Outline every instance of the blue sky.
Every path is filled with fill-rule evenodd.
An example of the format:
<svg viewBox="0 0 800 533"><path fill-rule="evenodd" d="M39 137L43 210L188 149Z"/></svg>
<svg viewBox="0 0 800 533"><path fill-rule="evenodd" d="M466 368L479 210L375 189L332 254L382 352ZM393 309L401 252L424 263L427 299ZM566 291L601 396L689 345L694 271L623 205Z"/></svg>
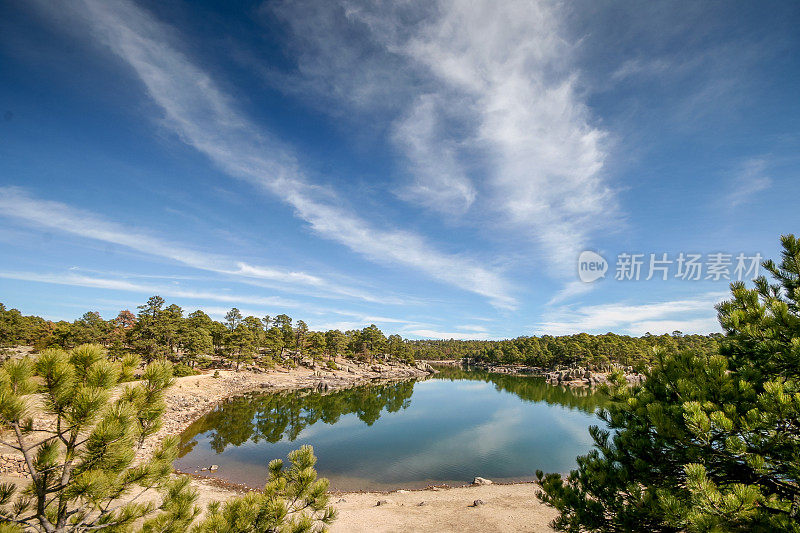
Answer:
<svg viewBox="0 0 800 533"><path fill-rule="evenodd" d="M779 234L796 231L800 215L796 206L800 139L800 4L789 2L711 2L646 4L634 2L388 2L328 1L211 3L83 0L67 1L3 2L0 13L0 301L27 314L70 320L91 309L109 318L157 293L189 311L200 308L219 319L232 305L257 316L286 313L320 329L351 329L372 323L410 338L502 338L524 334L690 332L718 331L713 304L726 295L729 279L707 275L712 253L729 254L726 272L735 278L736 255L776 257ZM605 278L583 283L578 276L578 255L589 249L609 262ZM643 254L641 279L615 279L619 254ZM699 254L705 269L697 281L678 278L678 254ZM647 280L650 254L668 254L668 273Z"/></svg>

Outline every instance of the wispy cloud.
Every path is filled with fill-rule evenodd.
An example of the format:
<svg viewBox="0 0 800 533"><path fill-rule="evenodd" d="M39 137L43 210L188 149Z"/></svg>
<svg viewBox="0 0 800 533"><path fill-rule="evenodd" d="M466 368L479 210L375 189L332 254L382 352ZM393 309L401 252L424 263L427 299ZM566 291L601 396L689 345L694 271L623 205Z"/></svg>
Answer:
<svg viewBox="0 0 800 533"><path fill-rule="evenodd" d="M404 52L415 61L422 63L444 84L444 91L457 91L470 101L471 106L449 98L461 108L474 128L474 145L487 153L488 205L493 205L508 223L537 241L557 272L570 266L586 242L590 227L589 221L603 222L611 219L616 208L612 191L604 182L601 173L605 155L602 144L604 132L591 125L588 108L579 95L577 71L570 65L570 47L562 35L559 7L556 3L494 2L465 3L441 2L441 18L423 26L404 46Z"/></svg>
<svg viewBox="0 0 800 533"><path fill-rule="evenodd" d="M21 189L14 187L0 187L0 215L18 220L30 225L123 246L142 253L167 259L198 269L232 276L266 281L285 290L297 290L297 286L314 289L313 295L333 295L346 296L374 302L391 300L395 304L395 299L377 297L360 290L330 281L318 276L299 271L288 271L273 267L253 265L221 255L196 251L177 243L168 241L143 232L139 229L108 220L88 211L77 209L60 202L34 198Z"/></svg>
<svg viewBox="0 0 800 533"><path fill-rule="evenodd" d="M222 291L186 289L175 283L166 284L135 282L125 279L79 274L71 271L64 273L39 273L19 271L0 271L0 279L7 279L30 282L130 292L145 295L157 294L166 297L198 301L198 307L215 317L222 317L233 305L246 315L261 316L287 309L300 309L309 315L307 322L314 327L320 329L359 329L374 323L390 328L419 326L414 322L393 317L377 316L371 314L312 305L306 303L274 296L266 297ZM314 315L327 317L336 316L347 317L352 320L335 322L328 319L314 318ZM210 306L208 302L217 302L230 305L228 307ZM107 302L116 305L125 305L122 301Z"/></svg>
<svg viewBox="0 0 800 533"><path fill-rule="evenodd" d="M291 48L297 61L297 75L305 89L338 101L362 114L371 112L394 117L390 137L407 159L411 180L399 193L402 198L450 215L472 209L483 226L486 221L537 243L552 271L563 276L595 230L615 225L618 215L616 195L603 176L605 132L593 125L579 82L579 73L572 59L572 48L563 35L561 6L554 2L461 2L444 0L430 3L372 4L344 1L323 3L310 10L306 3L281 3L275 8L292 32ZM356 82L361 89L359 99L350 98ZM478 171L482 179L470 179L470 168ZM342 72L357 72L354 78L342 76Z"/></svg>
<svg viewBox="0 0 800 533"><path fill-rule="evenodd" d="M172 30L132 3L123 0L111 1L84 0L79 14L85 17L96 38L133 69L146 88L148 94L164 112L164 123L188 144L207 156L228 175L248 182L282 199L319 235L338 242L376 262L412 267L438 280L486 297L497 307L515 307L509 284L498 273L464 257L440 252L418 235L404 230L377 228L347 209L331 190L309 182L292 150L268 132L257 127L237 110L230 96L224 93L210 76L173 45L178 39Z"/></svg>
<svg viewBox="0 0 800 533"><path fill-rule="evenodd" d="M459 325L454 327L459 330L470 331L479 333L488 331L486 327L483 325L466 324L468 325Z"/></svg>
<svg viewBox="0 0 800 533"><path fill-rule="evenodd" d="M305 304L278 297L261 297L257 296L185 289L174 286L132 282L127 280L87 276L72 273L60 274L49 274L26 272L5 271L0 273L0 278L42 283L124 291L150 295L157 294L168 297L191 299L196 300L225 302L234 305L257 305L281 308L304 308Z"/></svg>
<svg viewBox="0 0 800 533"><path fill-rule="evenodd" d="M573 281L565 284L563 288L556 293L548 302L547 305L552 305L566 301L582 294L585 294L592 291L596 286L591 283L587 283L580 281Z"/></svg>
<svg viewBox="0 0 800 533"><path fill-rule="evenodd" d="M654 334L667 333L678 330L688 333L706 333L720 330L714 306L729 294L724 292L709 292L693 298L644 304L615 303L575 307L567 306L546 313L543 321L534 327L535 334L573 334L582 332L595 333L604 333L609 331L639 335L649 332Z"/></svg>
<svg viewBox="0 0 800 533"><path fill-rule="evenodd" d="M411 328L403 330L403 334L422 338L437 339L482 340L497 340L501 338L484 332L445 331L423 328Z"/></svg>
<svg viewBox="0 0 800 533"><path fill-rule="evenodd" d="M395 125L394 140L404 151L411 164L412 183L398 192L401 198L409 199L434 210L452 214L460 214L466 211L474 202L477 192L459 160L458 147L456 142L448 137L440 121L440 114L437 108L441 106L437 98L431 95L424 95L419 97L407 114Z"/></svg>
<svg viewBox="0 0 800 533"><path fill-rule="evenodd" d="M724 204L725 208L731 208L739 206L754 199L754 195L769 188L772 184L772 179L765 174L767 164L765 159L761 158L751 158L743 163L740 170L729 183L730 188L725 195L725 200Z"/></svg>

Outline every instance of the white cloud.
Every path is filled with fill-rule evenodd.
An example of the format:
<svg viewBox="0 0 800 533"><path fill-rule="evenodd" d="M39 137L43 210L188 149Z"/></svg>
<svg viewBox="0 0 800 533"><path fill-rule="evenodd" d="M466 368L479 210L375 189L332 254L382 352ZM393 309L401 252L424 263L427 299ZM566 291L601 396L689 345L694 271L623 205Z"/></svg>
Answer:
<svg viewBox="0 0 800 533"><path fill-rule="evenodd" d="M719 323L716 317L705 317L705 318L665 320L654 320L637 322L631 323L627 331L632 335L636 335L640 336L648 332L654 334L671 333L676 330L686 333L702 333L719 332L720 328Z"/></svg>
<svg viewBox="0 0 800 533"><path fill-rule="evenodd" d="M410 171L413 177L413 183L399 192L400 197L412 200L429 208L447 213L459 214L465 212L475 200L476 190L459 161L458 148L455 142L447 137L440 122L437 99L430 94L419 97L406 116L401 119L396 126L393 139L404 151L411 164Z"/></svg>
<svg viewBox="0 0 800 533"><path fill-rule="evenodd" d="M294 271L286 271L272 267L252 265L220 255L195 251L177 243L166 241L145 233L138 229L107 220L90 212L74 208L62 203L34 198L21 189L13 187L0 187L0 216L10 217L31 225L119 245L150 255L165 258L197 269L234 276L264 280L285 290L292 290L295 285L314 289L314 296L322 294L347 296L374 302L386 302L386 300L359 290L329 281L315 275Z"/></svg>
<svg viewBox="0 0 800 533"><path fill-rule="evenodd" d="M458 325L454 327L459 330L478 332L486 332L488 331L486 327L482 325L467 324L469 325Z"/></svg>
<svg viewBox="0 0 800 533"><path fill-rule="evenodd" d="M304 304L278 297L263 297L183 289L177 286L136 283L125 280L85 276L71 273L65 274L46 274L26 272L0 272L0 278L34 282L132 292L151 295L156 294L167 297L224 302L234 305L258 305L283 308L305 308Z"/></svg>
<svg viewBox="0 0 800 533"><path fill-rule="evenodd" d="M534 334L566 335L583 332L592 333L604 333L608 331L638 335L648 332L653 334L670 333L676 329L688 333L708 333L712 331L719 331L714 305L724 299L729 294L724 292L709 292L693 298L644 304L615 303L584 306L575 308L568 306L553 310L546 313L542 322L534 327Z"/></svg>
<svg viewBox="0 0 800 533"><path fill-rule="evenodd" d="M557 271L571 265L591 231L610 218L616 208L613 194L600 175L605 156L602 144L604 133L590 124L589 112L579 93L576 73L570 66L570 48L561 35L559 6L545 2L467 3L454 1L442 3L442 17L426 27L407 44L406 51L414 60L424 63L450 89L455 88L473 98L473 106L463 106L475 122L476 143L488 152L490 200L509 222L538 241Z"/></svg>
<svg viewBox="0 0 800 533"><path fill-rule="evenodd" d="M414 2L394 4L342 0L309 10L307 5L282 4L278 11L293 33L292 44L303 86L326 98L350 94L349 88L358 81L362 96L356 103L345 95L338 102L361 111L377 108L380 115L395 113L391 137L408 160L413 177L410 184L400 190L400 197L447 214L460 213L471 206L482 226L488 217L498 227L537 242L553 272L563 276L595 230L613 225L618 216L616 196L602 176L605 132L592 125L572 56L572 46L564 39L560 4L553 2L464 2L443 0L434 3ZM334 20L340 20L348 31L331 29ZM484 177L469 179L467 168L475 169ZM355 78L343 77L341 71L356 71ZM391 106L380 106L381 101L391 101Z"/></svg>
<svg viewBox="0 0 800 533"><path fill-rule="evenodd" d="M590 292L597 286L593 284L580 281L573 281L565 284L563 288L560 290L549 300L547 305L551 305L571 299L576 296Z"/></svg>
<svg viewBox="0 0 800 533"><path fill-rule="evenodd" d="M725 201L723 206L727 209L736 207L752 200L755 194L767 189L772 185L772 180L764 174L767 165L765 160L761 158L752 158L743 163L739 172L730 182L729 186L730 188L724 196Z"/></svg>
<svg viewBox="0 0 800 533"><path fill-rule="evenodd" d="M320 319L308 319L309 326L316 330L339 329L360 329L370 324L414 326L418 324L406 320L389 317L376 316L365 313L321 307L279 297L264 297L242 294L186 289L176 284L161 284L132 282L128 280L78 274L73 271L66 273L40 273L9 271L0 271L0 279L8 279L31 282L102 289L138 293L148 295L157 294L166 297L194 300L201 302L200 308L213 317L223 317L231 308L210 305L206 302L219 302L238 307L244 315L252 315L260 317L267 313L279 312L283 309L301 309L306 313L326 316L339 315L356 319L351 321L324 322ZM111 305L126 305L124 302L107 302Z"/></svg>
<svg viewBox="0 0 800 533"><path fill-rule="evenodd" d="M506 281L497 273L463 257L439 252L417 234L395 229L378 229L343 206L332 191L308 182L292 150L268 133L256 127L236 110L231 98L223 92L210 76L172 45L177 40L172 30L133 4L124 0L110 1L84 0L85 15L95 37L132 68L153 100L164 112L165 125L179 135L184 142L202 152L230 176L246 181L282 199L317 233L342 244L374 261L412 267L438 280L486 297L496 306L508 308L516 306Z"/></svg>
<svg viewBox="0 0 800 533"><path fill-rule="evenodd" d="M502 338L490 335L485 332L477 332L473 333L461 331L457 331L451 332L429 329L422 327L424 328L417 328L407 329L403 331L404 335L411 335L422 338L439 339L480 340L496 340Z"/></svg>

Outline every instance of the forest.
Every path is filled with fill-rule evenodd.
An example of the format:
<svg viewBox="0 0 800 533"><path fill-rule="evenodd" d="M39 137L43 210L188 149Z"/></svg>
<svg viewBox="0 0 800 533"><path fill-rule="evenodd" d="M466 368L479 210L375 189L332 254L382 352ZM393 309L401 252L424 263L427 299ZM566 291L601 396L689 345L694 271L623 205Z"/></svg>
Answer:
<svg viewBox="0 0 800 533"><path fill-rule="evenodd" d="M635 366L647 365L652 362L656 348L668 353L675 353L685 350L694 350L706 353L716 352L722 335L717 333L708 335L684 334L678 330L670 334L654 335L648 334L638 337L608 333L600 335L580 334L560 336L521 336L513 339L497 341L459 340L409 340L412 356L417 359L446 360L469 358L478 363L501 364L521 364L548 368L560 365L579 366L590 364L601 366L611 363Z"/></svg>
<svg viewBox="0 0 800 533"><path fill-rule="evenodd" d="M413 362L408 345L399 335L385 336L377 326L371 325L359 330L310 331L306 323L283 314L263 317L245 316L235 307L230 310L223 321L216 321L199 309L188 314L177 304L166 305L164 298L153 296L134 313L124 309L114 319L104 320L98 312L88 311L75 321L49 321L37 316L26 316L16 309L8 309L0 302L0 348L23 345L32 346L38 350L57 347L67 349L84 344L101 344L113 359L127 353L137 353L147 362L164 358L178 364L176 371L216 365L221 361L239 368L241 364L252 363L268 366L277 361L295 363L304 357L319 359L339 355L367 360L380 356Z"/></svg>
<svg viewBox="0 0 800 533"><path fill-rule="evenodd" d="M94 343L103 345L113 358L128 353L138 354L147 362L164 358L178 364L177 371L226 363L236 367L253 362L268 366L275 362L296 361L303 357L321 359L341 356L370 360L380 356L411 362L415 360L449 360L467 358L479 363L502 364L521 364L542 367L621 364L642 367L652 363L655 347L669 353L691 350L713 353L717 351L721 334L700 335L675 333L635 337L610 333L599 335L581 334L562 336L524 336L502 341L454 340L408 340L396 334L387 336L373 324L358 330L312 331L303 320L296 320L284 314L263 317L245 316L236 308L230 310L223 321L214 320L200 309L189 313L176 304L167 305L163 298L154 295L134 313L124 309L114 319L104 320L98 312L90 311L73 321L50 321L37 316L27 316L0 303L0 348L22 345L34 346L38 350L51 347L69 349L82 344Z"/></svg>

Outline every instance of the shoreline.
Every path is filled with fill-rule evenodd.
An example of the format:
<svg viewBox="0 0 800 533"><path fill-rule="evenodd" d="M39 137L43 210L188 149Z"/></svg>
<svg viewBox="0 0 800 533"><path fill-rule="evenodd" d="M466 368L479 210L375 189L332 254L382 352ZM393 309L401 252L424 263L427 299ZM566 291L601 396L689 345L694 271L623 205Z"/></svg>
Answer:
<svg viewBox="0 0 800 533"><path fill-rule="evenodd" d="M330 532L386 532L462 531L466 530L551 532L550 521L556 517L556 511L539 502L535 494L535 483L528 481L506 483L501 482L482 485L436 486L414 489L348 491L330 490L330 502L340 515L330 528ZM210 373L178 378L165 394L166 409L162 427L147 440L136 456L136 461L145 460L167 435L178 435L192 423L224 402L243 395L261 392L267 393L311 388L324 391L340 390L370 383L425 378L435 372L426 362L420 361L414 366L399 364L368 364L337 358L338 370L300 367L292 369L275 368L263 372L220 370L217 379ZM187 475L198 494L197 504L203 511L212 500L222 502L253 490L247 486L211 476L176 471L175 475ZM18 482L28 477L19 473L17 458L0 447L0 481ZM45 427L48 422L43 416L39 421ZM476 499L483 503L474 506Z"/></svg>
<svg viewBox="0 0 800 533"><path fill-rule="evenodd" d="M480 485L466 484L457 486L441 485L414 489L368 490L330 490L330 501L340 514L330 528L330 532L407 532L480 530L501 532L512 531L553 532L548 523L558 515L555 510L539 502L535 494L537 486L531 480ZM184 396L193 392L195 380L203 380L201 376L181 377L170 390L165 425L154 437L163 438L168 423L180 431L224 401L253 392L274 392L318 387L318 383L327 379L309 369L298 368L287 372L274 370L261 374L247 373L247 383L229 383L227 377L221 382L233 387L226 394L217 396L215 400L196 407L181 407ZM332 383L328 375L329 392L375 382L425 378L431 374L426 370L398 365L383 368L381 373L372 372L371 365L362 365L351 372L344 368L336 373L345 379ZM213 500L222 501L252 491L252 487L201 473L180 473L192 479L192 484L198 491L201 505ZM344 361L341 366L357 366ZM477 506L473 504L477 500L485 502ZM183 421L175 420L177 414Z"/></svg>
<svg viewBox="0 0 800 533"><path fill-rule="evenodd" d="M175 382L166 392L165 402L167 407L163 417L163 426L146 441L135 457L139 461L146 459L167 436L180 434L191 424L223 403L242 396L255 393L270 393L294 390L311 389L325 392L350 388L381 381L393 381L425 378L433 373L425 364L414 366L399 364L367 364L344 359L336 359L337 370L301 367L287 369L279 367L261 372L220 370L217 379L210 373L175 378ZM184 473L191 476L196 474Z"/></svg>
<svg viewBox="0 0 800 533"><path fill-rule="evenodd" d="M640 384L645 380L644 375L636 371L630 366L615 365L612 370L602 370L592 366L580 367L556 367L550 368L530 366L521 364L500 364L477 362L470 360L456 359L452 360L424 360L430 365L449 366L461 368L478 368L491 373L513 375L518 376L544 378L548 384L579 388L592 388L610 383L608 377L613 370L622 370L627 384L631 386Z"/></svg>

